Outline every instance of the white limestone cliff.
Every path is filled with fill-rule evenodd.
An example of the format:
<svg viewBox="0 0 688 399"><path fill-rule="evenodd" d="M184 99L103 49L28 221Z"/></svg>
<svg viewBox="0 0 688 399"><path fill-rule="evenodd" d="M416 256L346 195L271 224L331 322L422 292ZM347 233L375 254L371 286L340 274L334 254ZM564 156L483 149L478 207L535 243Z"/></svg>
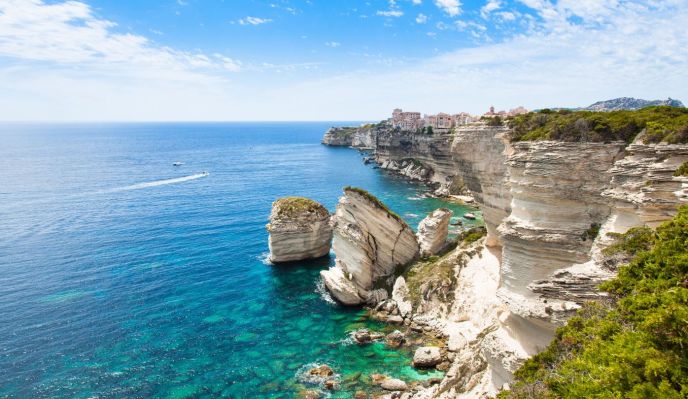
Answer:
<svg viewBox="0 0 688 399"><path fill-rule="evenodd" d="M335 266L320 273L326 286L337 300L350 305L368 302L376 302L381 294L373 288L380 285L391 287L393 281L388 281L398 268L407 264L418 257L419 246L412 230L400 217L392 213L376 198L363 190L345 187L344 194L340 199L333 219L334 229L333 250L336 257ZM356 287L358 298L357 303L348 294L352 285ZM347 279L347 295L342 294L343 281L341 275Z"/></svg>
<svg viewBox="0 0 688 399"><path fill-rule="evenodd" d="M509 128L476 123L456 128L452 135L422 135L389 131L378 135L375 150L377 161L405 175L427 174L424 179L463 187L472 195L482 211L488 235L469 249L460 247L441 258L441 270L453 266L453 273L444 274L441 294L427 287L439 286L437 270L426 265L422 270L431 271L422 281L399 278L391 303L405 306L403 320L428 326L447 337L449 351L454 354L452 365L441 383L413 394L411 398L474 398L494 395L513 378L513 373L525 359L537 353L549 343L556 327L565 322L583 302L605 297L596 287L616 274L615 266L603 262L602 250L612 242L608 233L623 233L632 227L646 225L653 227L675 215L677 207L688 200L688 177L673 176L675 170L688 159L688 145L642 144L642 135L632 144L547 141L511 142ZM421 298L412 303L408 298Z"/></svg>
<svg viewBox="0 0 688 399"><path fill-rule="evenodd" d="M323 257L329 253L332 239L332 228L330 224L330 214L324 206L312 200L301 197L286 197L273 202L270 218L270 222L266 227L269 233L270 261L274 263L287 262Z"/></svg>

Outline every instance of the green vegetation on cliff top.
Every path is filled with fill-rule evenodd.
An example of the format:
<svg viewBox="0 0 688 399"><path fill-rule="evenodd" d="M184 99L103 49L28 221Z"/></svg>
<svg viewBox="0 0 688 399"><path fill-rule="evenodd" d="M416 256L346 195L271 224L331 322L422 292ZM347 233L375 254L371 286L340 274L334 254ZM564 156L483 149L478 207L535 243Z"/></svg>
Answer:
<svg viewBox="0 0 688 399"><path fill-rule="evenodd" d="M623 141L630 144L643 129L647 130L641 140L645 143L653 143L666 142L671 144L682 143L688 143L688 109L668 106L653 106L637 110L624 110L608 112L577 111L565 110L554 111L546 109L512 117L508 119L508 126L513 130L512 141L556 140L570 142L602 142Z"/></svg>
<svg viewBox="0 0 688 399"><path fill-rule="evenodd" d="M621 268L616 278L600 286L612 296L608 302L586 304L565 326L557 330L554 340L547 349L527 361L517 372L511 391L501 392L499 398L634 398L688 398L688 206L683 206L678 215L655 230L644 227L632 229L627 234L617 235L617 243L605 251L606 255L625 253L631 261Z"/></svg>
<svg viewBox="0 0 688 399"><path fill-rule="evenodd" d="M288 217L301 216L305 214L311 214L315 216L322 217L329 215L328 211L324 206L313 200L303 197L291 196L278 199L273 203L273 207L278 217Z"/></svg>
<svg viewBox="0 0 688 399"><path fill-rule="evenodd" d="M390 209L376 197L372 194L365 190L357 187L347 186L342 190L345 192L353 192L358 194L362 196L368 200L373 203L373 205L387 212L391 216L405 226L410 228L406 222L396 213Z"/></svg>
<svg viewBox="0 0 688 399"><path fill-rule="evenodd" d="M685 162L681 164L674 173L674 176L688 176L688 162Z"/></svg>

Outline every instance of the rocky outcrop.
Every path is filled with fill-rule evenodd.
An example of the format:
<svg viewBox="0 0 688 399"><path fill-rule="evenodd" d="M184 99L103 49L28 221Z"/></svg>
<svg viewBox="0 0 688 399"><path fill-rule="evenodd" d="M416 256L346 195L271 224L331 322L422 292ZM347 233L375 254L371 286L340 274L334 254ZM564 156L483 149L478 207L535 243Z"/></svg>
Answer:
<svg viewBox="0 0 688 399"><path fill-rule="evenodd" d="M269 233L270 262L277 263L295 261L323 257L329 253L332 240L332 228L330 224L330 214L324 206L310 199L301 197L286 197L273 202L270 222L266 227Z"/></svg>
<svg viewBox="0 0 688 399"><path fill-rule="evenodd" d="M334 229L333 249L336 255L335 266L327 270L320 272L325 284L337 300L350 305L368 302L375 303L383 297L374 287L390 287L393 281L388 281L399 268L407 264L418 257L419 247L414 234L410 227L398 216L390 211L375 197L363 190L354 188L345 188L344 195L340 199L333 219ZM352 295L355 291L357 298Z"/></svg>
<svg viewBox="0 0 688 399"><path fill-rule="evenodd" d="M352 127L333 127L328 129L324 135L321 143L332 146L351 146L353 142L353 137L358 128Z"/></svg>
<svg viewBox="0 0 688 399"><path fill-rule="evenodd" d="M384 129L384 125L374 125L371 124L358 127L331 127L324 135L321 143L332 146L348 146L363 149L374 149L376 146L377 134L380 129Z"/></svg>
<svg viewBox="0 0 688 399"><path fill-rule="evenodd" d="M422 257L426 257L438 254L442 250L446 247L450 220L452 215L452 211L445 208L441 208L433 211L418 224L417 236L420 248L420 253Z"/></svg>

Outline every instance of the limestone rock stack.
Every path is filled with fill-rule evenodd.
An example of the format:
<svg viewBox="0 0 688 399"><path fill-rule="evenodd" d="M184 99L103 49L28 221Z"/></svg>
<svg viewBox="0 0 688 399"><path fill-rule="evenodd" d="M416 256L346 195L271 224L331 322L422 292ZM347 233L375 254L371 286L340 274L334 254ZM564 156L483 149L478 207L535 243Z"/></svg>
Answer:
<svg viewBox="0 0 688 399"><path fill-rule="evenodd" d="M286 262L317 258L327 255L330 249L332 240L332 228L330 224L330 214L324 206L310 199L301 197L286 197L278 200L273 203L270 219L270 223L266 226L269 233L270 260L274 263Z"/></svg>
<svg viewBox="0 0 688 399"><path fill-rule="evenodd" d="M380 293L373 290L374 286L390 286L394 281L386 281L391 279L398 268L407 264L419 256L419 246L412 230L400 217L390 211L375 197L361 189L347 187L339 201L333 220L334 230L333 249L336 256L336 265L328 270L321 271L321 275L326 286L335 298L344 304L353 305L368 302L374 302L380 298Z"/></svg>
<svg viewBox="0 0 688 399"><path fill-rule="evenodd" d="M440 208L433 211L419 223L417 235L420 248L420 254L424 257L435 255L445 248L447 241L449 225L452 214L451 210L444 208Z"/></svg>

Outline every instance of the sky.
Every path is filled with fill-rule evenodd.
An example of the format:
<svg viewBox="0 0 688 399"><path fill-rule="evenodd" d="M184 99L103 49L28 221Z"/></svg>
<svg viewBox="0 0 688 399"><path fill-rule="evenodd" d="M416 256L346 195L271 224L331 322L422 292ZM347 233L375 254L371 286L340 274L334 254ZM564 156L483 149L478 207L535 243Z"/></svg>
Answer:
<svg viewBox="0 0 688 399"><path fill-rule="evenodd" d="M393 108L430 113L485 112L491 105L499 109L585 106L599 100L625 96L649 99L678 98L688 104L688 0L302 0L0 0L0 121L234 121L379 120L389 116Z"/></svg>

